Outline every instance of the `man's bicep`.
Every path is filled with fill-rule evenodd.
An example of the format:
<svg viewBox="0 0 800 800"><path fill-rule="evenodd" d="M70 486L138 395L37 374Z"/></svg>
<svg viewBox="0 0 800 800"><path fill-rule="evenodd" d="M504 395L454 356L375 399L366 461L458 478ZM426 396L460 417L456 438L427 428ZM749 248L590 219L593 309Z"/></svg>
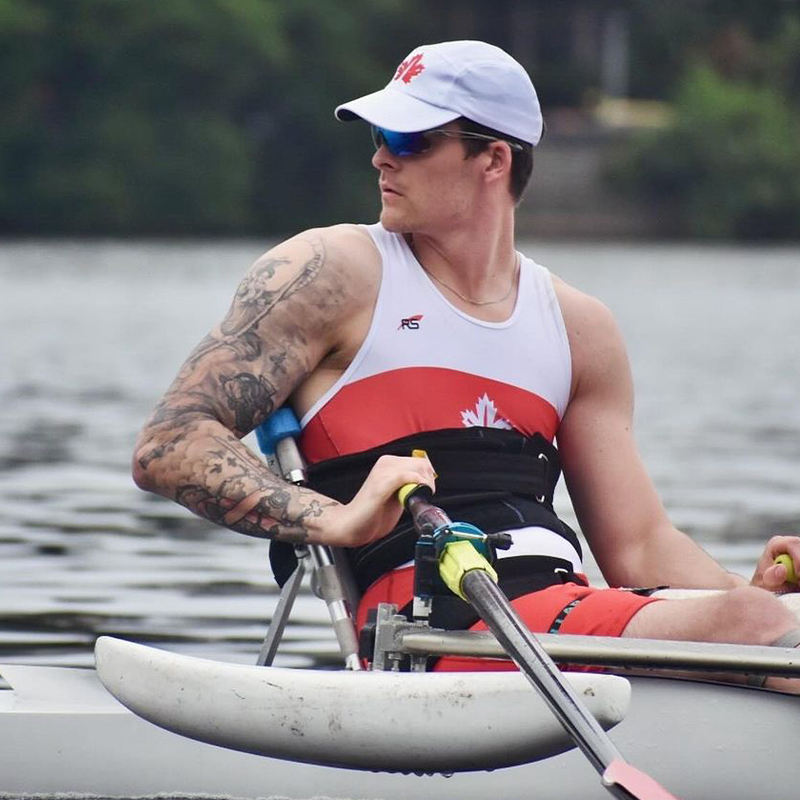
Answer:
<svg viewBox="0 0 800 800"><path fill-rule="evenodd" d="M330 335L338 308L333 296L342 291L327 262L324 237L309 232L280 245L257 260L240 283L226 316L200 343L187 359L161 405L175 413L204 415L216 419L239 436L243 436L263 421L316 366L330 346Z"/></svg>

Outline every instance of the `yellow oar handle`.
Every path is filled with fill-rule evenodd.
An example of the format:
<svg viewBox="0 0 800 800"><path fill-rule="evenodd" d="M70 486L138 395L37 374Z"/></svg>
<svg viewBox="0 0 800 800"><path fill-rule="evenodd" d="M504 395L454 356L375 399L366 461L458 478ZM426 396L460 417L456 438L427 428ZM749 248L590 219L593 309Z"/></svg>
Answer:
<svg viewBox="0 0 800 800"><path fill-rule="evenodd" d="M412 493L425 484L408 483L402 486L398 491L398 499L403 507L405 508L407 500ZM412 457L421 458L427 458L427 451L420 449L414 449L412 452ZM434 477L438 477L435 472L434 473Z"/></svg>
<svg viewBox="0 0 800 800"><path fill-rule="evenodd" d="M486 572L496 584L499 578L492 566L482 553L478 551L470 540L453 540L445 544L439 557L439 574L447 587L463 600L468 600L461 588L464 577L468 572L478 569ZM452 524L443 511L429 502L432 496L432 490L424 484L409 483L398 489L398 498L404 508L410 510L415 519L415 524L419 530L423 518L432 531L438 526ZM425 450L412 450L412 457L427 457ZM407 505L415 494L418 501Z"/></svg>
<svg viewBox="0 0 800 800"><path fill-rule="evenodd" d="M499 576L487 560L473 545L469 540L447 542L439 558L439 571L442 579L449 589L463 600L468 600L461 588L464 577L469 572L476 569L486 572L496 584Z"/></svg>
<svg viewBox="0 0 800 800"><path fill-rule="evenodd" d="M795 570L794 563L791 557L787 554L781 554L775 558L773 563L783 565L786 569L787 573L786 578L786 582L797 584L800 580Z"/></svg>
<svg viewBox="0 0 800 800"><path fill-rule="evenodd" d="M402 486L398 491L398 499L403 507L406 508L406 502L409 496L424 484L409 483Z"/></svg>

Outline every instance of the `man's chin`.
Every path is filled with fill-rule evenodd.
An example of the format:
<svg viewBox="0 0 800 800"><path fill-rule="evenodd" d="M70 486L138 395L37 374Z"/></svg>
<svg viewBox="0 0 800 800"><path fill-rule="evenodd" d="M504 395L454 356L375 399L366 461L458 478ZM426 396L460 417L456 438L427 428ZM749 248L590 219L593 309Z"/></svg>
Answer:
<svg viewBox="0 0 800 800"><path fill-rule="evenodd" d="M380 221L385 230L393 233L402 234L411 232L410 226L407 219L397 213L392 209L388 209L384 207L381 212Z"/></svg>

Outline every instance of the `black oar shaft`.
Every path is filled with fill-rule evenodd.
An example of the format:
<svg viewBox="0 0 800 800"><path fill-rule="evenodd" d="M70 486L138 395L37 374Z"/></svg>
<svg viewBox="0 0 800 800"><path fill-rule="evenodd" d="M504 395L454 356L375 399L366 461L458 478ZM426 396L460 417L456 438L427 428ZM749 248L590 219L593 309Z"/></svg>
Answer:
<svg viewBox="0 0 800 800"><path fill-rule="evenodd" d="M506 597L485 572L475 570L466 574L462 583L462 590L474 608L509 655L536 688L601 776L611 762L623 759L616 747L594 717L587 711L571 686L511 606Z"/></svg>
<svg viewBox="0 0 800 800"><path fill-rule="evenodd" d="M457 564L442 568L448 559L440 557L440 576L454 592L467 599L523 673L540 693L577 745L601 776L605 789L622 800L676 800L648 776L627 763L600 725L585 706L532 633L527 628L506 597L482 565L474 567L471 559L460 560L457 555L452 557ZM431 491L426 487L404 486L398 496L411 515L419 535L431 535L441 524L450 525L450 520L443 511L429 502ZM457 548L459 543L448 543L445 548Z"/></svg>

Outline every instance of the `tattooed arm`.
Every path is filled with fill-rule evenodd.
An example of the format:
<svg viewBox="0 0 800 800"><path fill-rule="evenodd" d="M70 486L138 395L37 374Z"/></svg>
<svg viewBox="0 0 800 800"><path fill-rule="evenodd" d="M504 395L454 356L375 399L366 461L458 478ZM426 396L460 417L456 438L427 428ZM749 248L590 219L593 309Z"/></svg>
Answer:
<svg viewBox="0 0 800 800"><path fill-rule="evenodd" d="M385 457L378 462L356 498L346 506L307 489L293 486L274 475L240 440L299 388L312 382L333 354L347 350L353 321L372 314L379 280L375 251L363 232L345 225L334 228L308 232L279 245L256 262L240 284L226 318L193 351L142 430L134 453L133 476L139 487L169 497L203 517L240 533L295 542L319 542L346 546L366 543L385 534L396 524L401 509L393 497L396 488L410 481L433 483L432 469L423 459Z"/></svg>

